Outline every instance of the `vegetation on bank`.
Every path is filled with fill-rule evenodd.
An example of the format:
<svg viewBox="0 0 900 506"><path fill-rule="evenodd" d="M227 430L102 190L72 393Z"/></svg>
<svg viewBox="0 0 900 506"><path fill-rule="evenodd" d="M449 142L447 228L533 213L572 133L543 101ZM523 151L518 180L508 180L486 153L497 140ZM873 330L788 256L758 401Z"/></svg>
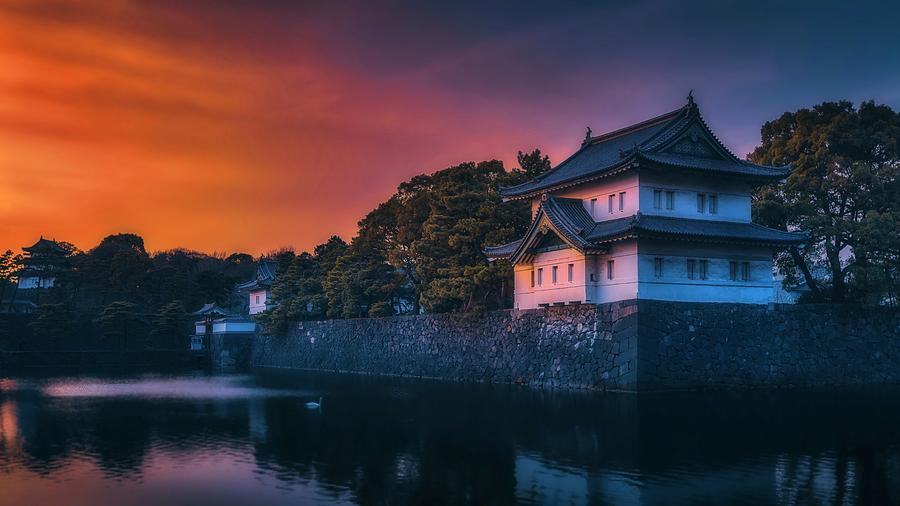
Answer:
<svg viewBox="0 0 900 506"><path fill-rule="evenodd" d="M140 349L145 348L186 349L192 321L187 313L208 301L215 301L223 305L238 306L244 301L232 291L235 284L252 276L256 270L254 258L248 254L210 255L181 249L150 253L146 251L142 237L132 234L117 234L106 237L96 247L83 251L66 244L65 268L54 274L55 282L52 288L28 295L38 306L31 324L30 332L38 342L20 342L22 337L0 327L0 340L6 339L7 348L56 349L72 346L95 349ZM3 293L2 312L9 312L15 302L26 295L17 289L14 280L21 265L21 259L8 252L0 257L0 289Z"/></svg>
<svg viewBox="0 0 900 506"><path fill-rule="evenodd" d="M260 320L275 331L291 320L363 317L424 312L468 312L508 307L512 300L511 266L504 261L487 262L482 247L519 239L531 221L528 203L502 202L497 189L524 182L550 169L550 159L538 150L518 155L518 167L508 171L500 161L469 162L410 179L360 221L357 235L348 243L335 235L309 252L277 251L264 256L279 262L278 275L272 287L273 308L260 316ZM762 143L749 157L753 162L771 165L791 164L794 169L786 181L758 189L753 202L754 221L775 228L810 231L811 243L778 253L776 264L790 284L809 286L808 300L897 305L900 279L900 115L887 106L866 102L857 107L848 102L828 102L786 114L762 126ZM75 327L72 321L89 321L98 328L109 347L181 346L191 327L187 312L209 301L239 310L245 303L232 289L236 283L253 277L256 262L249 254L209 255L180 249L149 254L140 237L132 234L117 234L84 253L66 243L68 268L58 279L55 287L42 294L33 326L42 339L64 342ZM9 250L0 256L0 302L16 299L15 277L22 259Z"/></svg>

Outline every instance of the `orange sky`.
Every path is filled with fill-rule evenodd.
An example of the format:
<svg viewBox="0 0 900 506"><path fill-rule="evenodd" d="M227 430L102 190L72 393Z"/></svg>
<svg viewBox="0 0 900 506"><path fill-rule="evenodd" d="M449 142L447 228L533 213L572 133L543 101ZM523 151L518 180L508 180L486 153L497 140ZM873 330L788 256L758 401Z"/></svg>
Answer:
<svg viewBox="0 0 900 506"><path fill-rule="evenodd" d="M680 106L688 88L726 73L729 78L699 94L701 106L732 105L722 115L706 114L724 139L742 156L757 140L760 123L793 105L810 105L789 94L761 108L745 94L741 105L756 115L734 122L734 98L744 86L773 83L778 69L762 57L720 62L715 69L679 66L682 56L662 54L669 76L663 81L626 54L589 65L591 47L559 41L573 32L595 33L590 11L576 10L554 16L499 10L489 15L448 9L414 11L359 3L92 0L78 3L60 0L0 0L0 247L17 249L45 235L88 249L110 232L141 233L151 251L181 246L196 250L261 253L284 245L306 250L334 233L350 238L357 220L411 176L463 161L496 158L513 161L517 150L540 147L558 162L576 148L586 124L599 132ZM593 11L597 19L641 19L639 10L605 8ZM527 20L541 19L537 26L522 29Z"/></svg>

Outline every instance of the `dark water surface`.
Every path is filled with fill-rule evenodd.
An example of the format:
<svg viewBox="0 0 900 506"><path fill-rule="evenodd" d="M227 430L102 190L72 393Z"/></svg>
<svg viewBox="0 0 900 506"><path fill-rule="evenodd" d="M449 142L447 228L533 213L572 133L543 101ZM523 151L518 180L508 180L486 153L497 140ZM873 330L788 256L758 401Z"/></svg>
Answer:
<svg viewBox="0 0 900 506"><path fill-rule="evenodd" d="M331 375L211 376L189 374L133 377L0 378L0 504L130 505L231 504L274 505L293 504L900 504L900 391L695 393L654 395L559 393L525 389ZM321 411L306 410L304 402L325 397Z"/></svg>

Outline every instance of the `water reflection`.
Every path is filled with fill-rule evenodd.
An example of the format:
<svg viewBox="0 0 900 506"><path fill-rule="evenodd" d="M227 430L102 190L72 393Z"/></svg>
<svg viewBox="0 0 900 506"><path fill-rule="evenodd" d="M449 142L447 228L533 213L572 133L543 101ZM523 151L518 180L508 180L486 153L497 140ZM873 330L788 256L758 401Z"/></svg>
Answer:
<svg viewBox="0 0 900 506"><path fill-rule="evenodd" d="M833 393L759 392L639 396L553 393L524 389L309 374L257 376L32 379L0 380L0 489L8 503L251 504L727 504L895 504L900 502L900 397L894 391ZM322 411L306 410L304 402L326 396Z"/></svg>

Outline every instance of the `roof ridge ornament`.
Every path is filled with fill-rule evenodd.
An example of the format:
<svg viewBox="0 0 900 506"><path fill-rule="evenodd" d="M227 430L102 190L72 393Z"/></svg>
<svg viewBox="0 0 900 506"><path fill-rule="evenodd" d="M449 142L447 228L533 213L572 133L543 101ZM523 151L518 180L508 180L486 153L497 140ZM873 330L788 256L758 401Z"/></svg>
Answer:
<svg viewBox="0 0 900 506"><path fill-rule="evenodd" d="M693 94L693 89L691 89L687 97L687 110L689 115L698 111L698 107L695 101Z"/></svg>
<svg viewBox="0 0 900 506"><path fill-rule="evenodd" d="M582 142L581 147L585 147L585 146L589 145L592 139L592 130L590 126L589 125L586 129L585 136Z"/></svg>

